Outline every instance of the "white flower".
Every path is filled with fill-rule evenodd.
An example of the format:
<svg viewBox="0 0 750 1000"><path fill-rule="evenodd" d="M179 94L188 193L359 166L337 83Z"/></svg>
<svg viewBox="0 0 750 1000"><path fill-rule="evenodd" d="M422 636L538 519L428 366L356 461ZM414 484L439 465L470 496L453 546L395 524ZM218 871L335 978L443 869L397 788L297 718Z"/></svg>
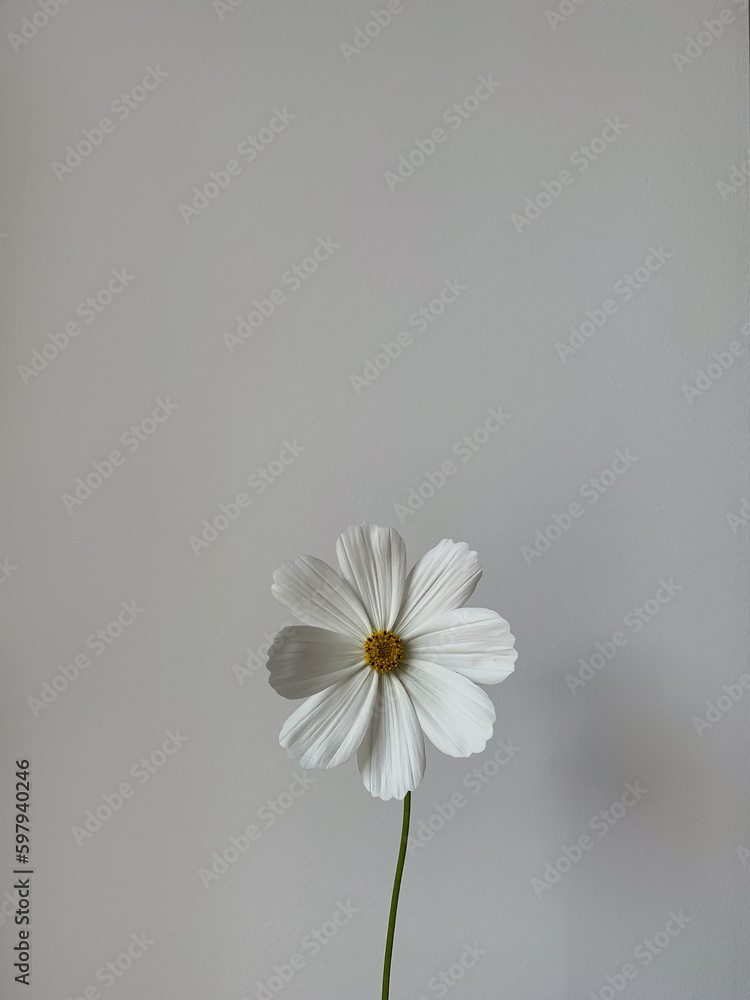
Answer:
<svg viewBox="0 0 750 1000"><path fill-rule="evenodd" d="M366 523L346 529L336 545L340 573L311 555L284 564L274 575L272 591L276 599L305 624L281 629L269 652L270 685L284 698L307 699L289 718L280 732L280 744L305 768L338 766L358 752L358 764L365 786L375 797L401 799L421 782L425 766L424 734L442 752L458 758L482 751L492 734L496 714L491 699L474 682L493 684L504 680L513 670L517 655L508 623L494 611L463 607L482 576L476 553L465 544L445 539L420 558L407 576L405 544L395 529Z"/></svg>

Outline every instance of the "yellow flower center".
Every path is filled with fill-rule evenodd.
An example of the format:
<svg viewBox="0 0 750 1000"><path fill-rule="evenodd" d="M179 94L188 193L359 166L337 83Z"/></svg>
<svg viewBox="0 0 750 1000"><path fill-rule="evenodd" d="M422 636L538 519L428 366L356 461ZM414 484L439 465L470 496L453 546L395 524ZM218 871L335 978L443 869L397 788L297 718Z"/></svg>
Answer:
<svg viewBox="0 0 750 1000"><path fill-rule="evenodd" d="M403 644L400 638L391 631L376 631L364 642L364 657L367 664L379 673L392 671L402 659L404 654Z"/></svg>

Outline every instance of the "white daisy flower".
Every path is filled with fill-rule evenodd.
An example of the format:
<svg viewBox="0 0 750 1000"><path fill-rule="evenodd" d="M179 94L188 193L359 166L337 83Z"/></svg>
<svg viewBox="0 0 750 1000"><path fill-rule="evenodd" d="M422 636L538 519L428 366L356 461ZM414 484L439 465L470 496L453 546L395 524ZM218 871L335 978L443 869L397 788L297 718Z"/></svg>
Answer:
<svg viewBox="0 0 750 1000"><path fill-rule="evenodd" d="M280 732L280 744L305 768L339 766L357 753L362 781L374 797L402 799L420 784L425 769L425 735L442 753L461 758L482 751L492 734L495 717L493 702L477 684L497 684L511 674L517 654L508 622L492 610L464 607L483 573L476 554L465 544L446 539L422 556L407 575L405 544L396 529L366 523L348 528L338 539L336 549L340 573L316 557L304 556L277 569L271 593L304 624L279 631L267 658L271 686L286 699L307 699L289 718Z"/></svg>

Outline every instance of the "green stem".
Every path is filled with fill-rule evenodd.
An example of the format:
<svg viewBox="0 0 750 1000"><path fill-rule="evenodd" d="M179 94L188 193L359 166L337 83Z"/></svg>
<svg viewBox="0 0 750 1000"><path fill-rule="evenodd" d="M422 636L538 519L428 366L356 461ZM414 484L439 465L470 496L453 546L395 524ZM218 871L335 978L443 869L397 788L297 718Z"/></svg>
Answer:
<svg viewBox="0 0 750 1000"><path fill-rule="evenodd" d="M401 840L392 896L389 919L385 953L383 979L382 1000L388 1000L389 996L390 976L394 936L399 895L406 853L410 819L411 797L411 792L407 792L404 801L404 807Z"/></svg>

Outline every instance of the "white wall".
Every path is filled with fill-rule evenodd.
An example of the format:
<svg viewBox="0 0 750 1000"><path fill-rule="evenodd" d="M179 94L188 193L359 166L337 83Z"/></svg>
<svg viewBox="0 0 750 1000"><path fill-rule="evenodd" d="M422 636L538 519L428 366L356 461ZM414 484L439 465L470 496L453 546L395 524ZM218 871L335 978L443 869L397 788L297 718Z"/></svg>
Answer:
<svg viewBox="0 0 750 1000"><path fill-rule="evenodd" d="M69 1L47 19L33 0L5 0L0 11L4 137L0 217L4 319L2 557L13 568L0 589L5 662L3 891L11 889L12 760L29 756L33 772L33 995L41 1000L83 996L250 999L298 952L305 962L282 991L285 1000L376 998L401 807L369 798L353 764L309 775L313 783L271 826L266 802L283 798L299 771L276 742L290 706L271 691L263 670L238 679L235 672L287 618L268 590L280 561L307 552L331 559L337 533L363 518L400 527L412 559L446 535L472 543L486 567L473 603L497 609L511 621L520 653L515 676L491 692L498 711L496 738L519 750L479 789L470 775L494 754L458 761L430 752L427 776L414 797L414 833L441 825L435 811L461 794L457 815L408 857L394 966L393 1000L441 995L437 977L476 944L484 954L448 991L453 1000L607 998L619 983L627 1000L748 996L748 880L746 635L747 433L747 5L729 0L566 1L569 16L551 18L543 0L512 3L407 1L362 51L342 49L384 4L193 0ZM304 450L215 542L194 554L188 540L291 441ZM197 873L253 822L261 837L208 889ZM285 293L271 317L230 352L222 335L277 287ZM73 830L126 780L136 791L94 835L77 842ZM66 510L65 495L114 449L125 459L87 500ZM86 639L116 617L124 600L145 610L99 656ZM454 446L495 408L511 416L467 462ZM421 333L408 319L450 280L466 289ZM399 516L399 505L448 459L457 470L417 512ZM143 931L155 943L116 981L95 975ZM437 127L446 138L406 180L386 176ZM34 703L63 667L85 652L91 663L44 709ZM202 212L179 209L232 159L237 172ZM413 339L370 385L355 377L403 330ZM299 289L285 276L321 239L337 245ZM581 515L540 555L524 550L576 501ZM357 910L317 954L304 937L331 920L340 902ZM159 750L169 729L188 740L145 780L136 762ZM17 927L1 926L4 996L30 995L9 973ZM178 408L143 441L123 436L168 397ZM581 686L570 680L618 632L625 644ZM84 304L110 281L112 268L133 277L97 314ZM598 815L624 796L629 782L640 796L605 833ZM451 108L473 94L483 76L493 90L459 126ZM585 489L623 452L629 465L601 495ZM553 886L553 865L585 834L591 844ZM109 119L78 166L65 153ZM279 130L254 158L246 139L271 123ZM591 310L599 324L561 351ZM80 330L55 355L47 335ZM546 182L556 196L533 210Z"/></svg>

